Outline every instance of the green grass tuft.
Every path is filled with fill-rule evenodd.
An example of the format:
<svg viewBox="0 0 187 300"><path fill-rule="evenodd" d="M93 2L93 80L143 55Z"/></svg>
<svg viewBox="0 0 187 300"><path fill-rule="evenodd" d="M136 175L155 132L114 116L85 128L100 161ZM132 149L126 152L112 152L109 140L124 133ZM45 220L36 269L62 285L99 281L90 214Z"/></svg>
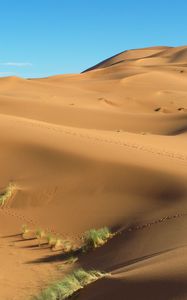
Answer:
<svg viewBox="0 0 187 300"><path fill-rule="evenodd" d="M67 299L73 295L73 294L86 286L91 283L107 275L105 274L107 273L101 273L103 272L93 270L91 271L86 271L82 269L78 269L73 272L65 277L64 279L53 284L47 288L43 291L42 291L40 295L33 298L33 300L62 300Z"/></svg>
<svg viewBox="0 0 187 300"><path fill-rule="evenodd" d="M16 188L15 184L11 183L9 183L9 184L5 190L0 195L0 207L3 207L7 201L11 198L13 194L16 189Z"/></svg>
<svg viewBox="0 0 187 300"><path fill-rule="evenodd" d="M84 234L83 239L84 243L83 250L86 251L90 249L96 248L101 246L105 244L109 239L113 237L113 235L107 227L103 227L103 228L96 230L97 229L92 229L88 231Z"/></svg>
<svg viewBox="0 0 187 300"><path fill-rule="evenodd" d="M78 280L82 287L83 287L89 284L94 281L95 281L99 278L103 277L103 273L102 273L98 271L90 271L88 272L83 269L79 269L75 271L74 270L73 274L77 280Z"/></svg>

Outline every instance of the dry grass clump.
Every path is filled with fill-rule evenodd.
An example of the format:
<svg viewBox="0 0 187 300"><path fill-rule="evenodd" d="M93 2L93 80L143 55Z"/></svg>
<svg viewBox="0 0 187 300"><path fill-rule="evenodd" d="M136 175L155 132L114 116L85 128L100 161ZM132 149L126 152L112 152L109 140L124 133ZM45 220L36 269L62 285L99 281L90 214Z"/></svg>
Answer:
<svg viewBox="0 0 187 300"><path fill-rule="evenodd" d="M101 246L105 244L108 240L114 236L107 227L103 227L103 228L96 230L97 229L92 229L86 232L83 237L84 244L83 247L83 251L88 251L88 250L96 248Z"/></svg>
<svg viewBox="0 0 187 300"><path fill-rule="evenodd" d="M70 256L72 257L70 257L64 261L64 264L73 264L78 261L78 257Z"/></svg>
<svg viewBox="0 0 187 300"><path fill-rule="evenodd" d="M52 235L51 233L47 233L42 229L38 228L36 231L28 229L27 225L23 225L22 228L22 235L23 239L36 238L38 241L38 245L41 246L41 244L46 245L46 244L50 247L52 251L61 251L64 253L68 254L72 254L78 251L81 251L86 252L92 249L94 249L103 246L108 240L112 238L115 234L112 234L109 228L105 227L95 230L97 229L92 229L88 231L86 231L82 238L83 244L82 246L76 246L69 240L65 240L58 236Z"/></svg>
<svg viewBox="0 0 187 300"><path fill-rule="evenodd" d="M50 247L51 248L55 245L56 241L56 237L52 236L54 235L48 234L47 234L45 238L47 243Z"/></svg>
<svg viewBox="0 0 187 300"><path fill-rule="evenodd" d="M45 231L42 229L38 228L35 233L35 237L36 237L38 241L38 245L41 246L42 241L44 241L44 240L46 236L46 235Z"/></svg>
<svg viewBox="0 0 187 300"><path fill-rule="evenodd" d="M60 237L56 237L55 242L53 246L51 248L52 251L56 251L63 250L63 241Z"/></svg>
<svg viewBox="0 0 187 300"><path fill-rule="evenodd" d="M52 251L58 251L62 250L63 251L66 240L65 242L61 237L50 235L52 234L46 234L44 230L40 229L38 229L35 234L36 237L38 241L39 245L39 247L42 243L45 244L47 242Z"/></svg>
<svg viewBox="0 0 187 300"><path fill-rule="evenodd" d="M89 284L107 275L105 274L107 273L101 273L103 272L93 270L91 271L86 271L83 269L78 269L73 272L65 277L64 278L64 279L53 284L43 291L42 291L40 295L33 298L33 300L62 300L67 299L73 295L73 294L81 289L82 289Z"/></svg>
<svg viewBox="0 0 187 300"><path fill-rule="evenodd" d="M65 253L69 253L75 250L76 250L76 248L72 243L71 241L67 240L65 242L64 240L63 249L64 254Z"/></svg>
<svg viewBox="0 0 187 300"><path fill-rule="evenodd" d="M25 225L22 225L22 232L21 235L22 233L22 238L25 239L29 238L30 230L27 225L23 224Z"/></svg>
<svg viewBox="0 0 187 300"><path fill-rule="evenodd" d="M8 200L12 197L14 192L15 192L16 188L16 185L13 183L9 183L5 190L0 195L0 207L3 207Z"/></svg>
<svg viewBox="0 0 187 300"><path fill-rule="evenodd" d="M60 250L64 252L64 253L68 253L72 251L74 248L74 247L71 241L62 239L61 237L56 237L50 234L48 234L45 238L52 251L60 251Z"/></svg>
<svg viewBox="0 0 187 300"><path fill-rule="evenodd" d="M38 243L39 246L48 244L47 245L51 248L52 251L62 251L65 253L69 253L75 249L75 248L72 242L68 240L65 240L58 236L53 235L50 233L46 233L43 229L39 228L37 230L33 230L29 229L27 225L23 225L22 228L22 238L24 239L28 239L33 238L37 239Z"/></svg>

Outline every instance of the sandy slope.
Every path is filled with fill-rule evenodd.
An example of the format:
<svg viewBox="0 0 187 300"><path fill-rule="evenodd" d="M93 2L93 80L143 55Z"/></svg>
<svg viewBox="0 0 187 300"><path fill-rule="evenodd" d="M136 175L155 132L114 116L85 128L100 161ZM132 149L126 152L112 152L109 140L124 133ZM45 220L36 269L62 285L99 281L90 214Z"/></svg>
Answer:
<svg viewBox="0 0 187 300"><path fill-rule="evenodd" d="M110 277L92 285L80 293L77 299L157 299L187 299L186 279L187 255L186 249L187 205L187 96L187 47L154 47L124 52L105 61L81 74L56 76L42 79L24 79L12 77L0 79L0 123L1 129L0 150L0 185L3 189L11 180L17 184L18 190L15 196L0 213L0 249L3 281L0 282L0 299L20 299L35 291L53 276L58 276L55 263L35 263L50 252L46 249L39 250L34 247L20 247L18 242L4 236L18 234L22 223L29 222L34 226L38 226L61 233L66 236L77 236L87 229L106 225L119 230L121 234L109 242L106 246L80 258L80 264L85 267L104 269L113 273ZM32 284L28 290L30 280Z"/></svg>

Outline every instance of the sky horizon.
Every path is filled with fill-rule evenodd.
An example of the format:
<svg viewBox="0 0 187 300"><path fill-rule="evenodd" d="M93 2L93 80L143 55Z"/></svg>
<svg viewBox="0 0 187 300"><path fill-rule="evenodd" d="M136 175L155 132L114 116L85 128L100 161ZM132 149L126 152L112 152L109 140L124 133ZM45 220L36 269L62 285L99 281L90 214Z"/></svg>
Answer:
<svg viewBox="0 0 187 300"><path fill-rule="evenodd" d="M163 2L159 0L153 3L147 0L137 1L133 1L115 0L117 1L95 0L92 2L85 0L42 0L29 2L24 0L7 0L0 4L0 26L1 36L0 59L0 77L9 76L16 76L28 78L39 77L45 77L60 74L64 74L79 73L107 58L126 50L146 47L159 46L182 46L187 44L186 32L187 26L186 12L187 4L184 0L180 0L174 4L167 0Z"/></svg>

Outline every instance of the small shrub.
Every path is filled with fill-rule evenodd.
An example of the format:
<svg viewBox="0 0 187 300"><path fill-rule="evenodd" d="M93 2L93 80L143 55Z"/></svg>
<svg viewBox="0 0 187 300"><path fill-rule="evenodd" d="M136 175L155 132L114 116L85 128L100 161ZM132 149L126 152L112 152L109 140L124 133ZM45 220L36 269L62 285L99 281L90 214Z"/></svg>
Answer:
<svg viewBox="0 0 187 300"><path fill-rule="evenodd" d="M48 244L51 248L55 245L56 241L56 239L53 235L49 234L48 235L47 234L45 238Z"/></svg>
<svg viewBox="0 0 187 300"><path fill-rule="evenodd" d="M15 184L11 183L9 183L9 184L3 193L0 194L0 206L3 207L7 201L11 198L16 189L16 188Z"/></svg>
<svg viewBox="0 0 187 300"><path fill-rule="evenodd" d="M58 237L58 238L55 239L55 242L53 246L52 247L52 251L58 251L63 249L63 243L62 239Z"/></svg>
<svg viewBox="0 0 187 300"><path fill-rule="evenodd" d="M72 245L71 241L67 240L64 240L60 238L56 238L55 243L52 248L52 251L57 251L61 250L65 253L69 253L74 250L73 243Z"/></svg>
<svg viewBox="0 0 187 300"><path fill-rule="evenodd" d="M84 234L83 239L84 243L83 250L86 251L90 249L99 247L103 245L107 242L107 240L113 237L113 235L107 227L102 228L97 230L96 229L92 229L88 231Z"/></svg>
<svg viewBox="0 0 187 300"><path fill-rule="evenodd" d="M39 245L40 247L41 245L42 240L44 240L45 236L46 236L45 231L41 229L37 229L35 233L36 238L38 239Z"/></svg>
<svg viewBox="0 0 187 300"><path fill-rule="evenodd" d="M64 241L63 247L63 251L64 253L68 253L72 251L73 249L74 251L74 247L73 244L69 241Z"/></svg>
<svg viewBox="0 0 187 300"><path fill-rule="evenodd" d="M72 250L71 242L69 241L65 241L61 238L60 237L56 237L50 234L49 234L45 236L45 239L52 250L53 251L57 251L61 250L66 253L70 252L71 248Z"/></svg>
<svg viewBox="0 0 187 300"><path fill-rule="evenodd" d="M27 225L23 224L25 225L22 225L22 235L23 239L27 239L28 235L30 231L30 230Z"/></svg>

